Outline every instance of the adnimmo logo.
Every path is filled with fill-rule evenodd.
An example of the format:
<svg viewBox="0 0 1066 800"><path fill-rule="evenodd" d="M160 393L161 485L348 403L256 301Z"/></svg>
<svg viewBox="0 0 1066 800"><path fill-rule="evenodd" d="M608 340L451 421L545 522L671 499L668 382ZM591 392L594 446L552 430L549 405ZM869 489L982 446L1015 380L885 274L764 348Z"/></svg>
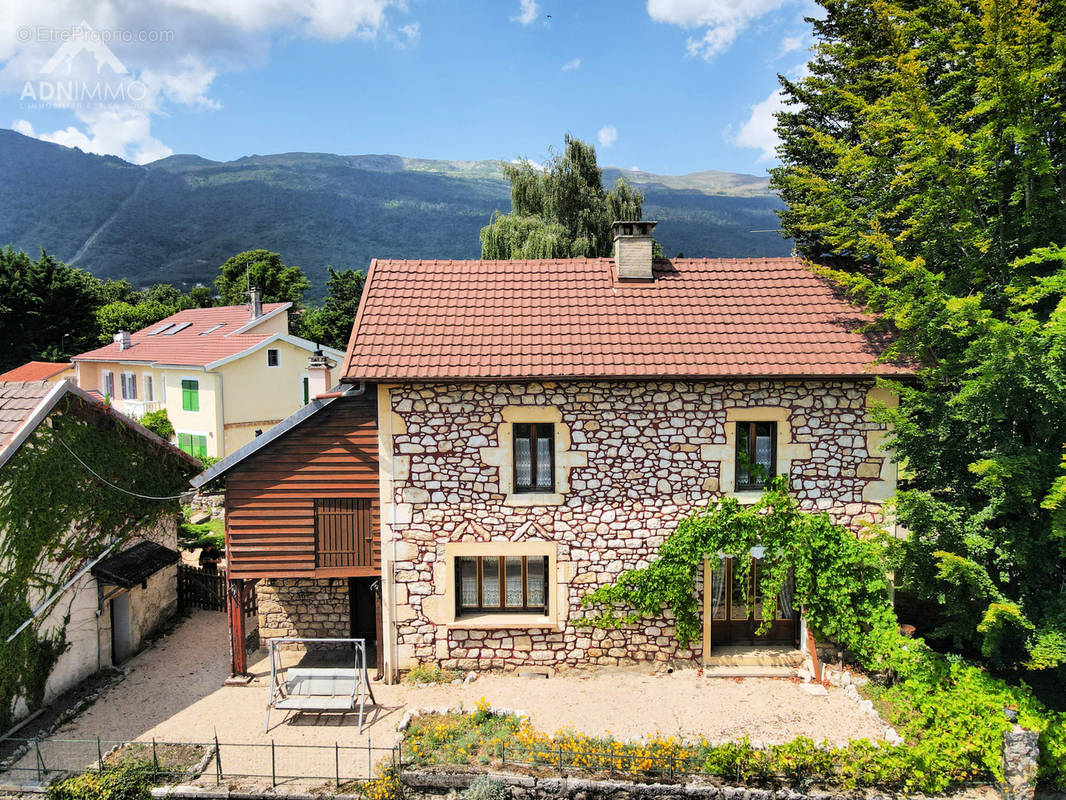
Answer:
<svg viewBox="0 0 1066 800"><path fill-rule="evenodd" d="M25 41L35 39L42 42L56 41L60 44L54 55L42 66L39 80L26 80L19 98L24 106L78 108L124 104L141 104L151 94L144 82L133 78L108 45L108 41L169 41L169 31L97 31L84 21L75 27L66 29L44 28L23 28L18 31L19 39Z"/></svg>

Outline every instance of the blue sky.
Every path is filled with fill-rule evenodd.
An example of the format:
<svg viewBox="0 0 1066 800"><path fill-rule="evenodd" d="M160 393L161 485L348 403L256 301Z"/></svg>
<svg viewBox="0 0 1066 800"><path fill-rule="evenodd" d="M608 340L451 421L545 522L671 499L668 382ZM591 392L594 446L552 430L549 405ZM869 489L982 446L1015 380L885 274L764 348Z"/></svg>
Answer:
<svg viewBox="0 0 1066 800"><path fill-rule="evenodd" d="M223 161L254 153L317 151L347 154L386 153L442 159L545 158L567 131L597 145L600 163L670 174L716 169L760 174L773 164L772 112L778 105L776 73L798 74L806 61L811 33L802 16L816 12L811 0L649 0L645 2L554 0L299 0L164 0L160 2L57 0L53 3L0 0L0 124L33 136L143 163L173 153L193 153ZM57 83L82 87L82 97L57 98ZM102 84L113 92L105 104L91 92Z"/></svg>

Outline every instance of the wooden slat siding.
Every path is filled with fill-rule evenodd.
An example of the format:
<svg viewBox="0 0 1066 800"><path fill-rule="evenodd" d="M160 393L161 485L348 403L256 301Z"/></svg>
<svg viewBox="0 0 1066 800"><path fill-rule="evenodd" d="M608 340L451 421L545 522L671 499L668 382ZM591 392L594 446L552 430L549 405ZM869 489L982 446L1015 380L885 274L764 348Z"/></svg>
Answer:
<svg viewBox="0 0 1066 800"><path fill-rule="evenodd" d="M226 534L231 578L293 577L355 577L380 575L381 560L376 409L373 389L368 389L369 398L338 400L228 472L226 496ZM364 556L365 565L344 567L316 565L315 499L358 498L369 503L369 541Z"/></svg>

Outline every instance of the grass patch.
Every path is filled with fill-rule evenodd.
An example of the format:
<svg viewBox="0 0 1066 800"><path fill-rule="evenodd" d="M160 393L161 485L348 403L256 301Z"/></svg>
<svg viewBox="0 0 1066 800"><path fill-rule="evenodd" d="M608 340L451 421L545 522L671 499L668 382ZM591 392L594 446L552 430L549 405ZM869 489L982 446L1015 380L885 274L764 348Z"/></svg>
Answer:
<svg viewBox="0 0 1066 800"><path fill-rule="evenodd" d="M459 670L443 669L436 665L428 665L418 664L403 676L403 682L409 684L443 684L462 679L464 674Z"/></svg>
<svg viewBox="0 0 1066 800"><path fill-rule="evenodd" d="M211 546L220 551L224 550L224 519L212 519L204 523L194 524L187 521L180 522L178 535L180 547L185 550L193 550Z"/></svg>

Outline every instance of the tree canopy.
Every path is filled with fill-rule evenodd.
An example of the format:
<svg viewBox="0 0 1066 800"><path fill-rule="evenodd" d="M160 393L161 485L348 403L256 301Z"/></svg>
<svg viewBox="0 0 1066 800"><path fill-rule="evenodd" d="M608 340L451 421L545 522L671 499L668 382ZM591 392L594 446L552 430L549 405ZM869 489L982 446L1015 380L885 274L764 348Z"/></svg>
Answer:
<svg viewBox="0 0 1066 800"><path fill-rule="evenodd" d="M348 269L339 271L330 266L328 270L327 287L327 295L322 306L309 309L300 320L298 327L299 335L318 343L340 350L345 350L347 345L366 279L366 273L360 270Z"/></svg>
<svg viewBox="0 0 1066 800"><path fill-rule="evenodd" d="M1066 233L1065 16L1063 3L1031 0L820 0L826 16L813 21L816 45L806 78L782 81L787 107L778 117L782 166L773 171L773 183L787 203L782 224L802 255L831 269L831 274L854 298L880 313L894 340L887 355L909 357L916 365L915 379L897 384L900 408L884 412L911 487L898 495L898 519L911 534L900 549L897 576L903 587L940 605L938 636L1003 666L1051 667L1066 661L1066 528L1063 517L1063 453L1066 429L1066 250L1056 244Z"/></svg>
<svg viewBox="0 0 1066 800"><path fill-rule="evenodd" d="M228 259L220 268L220 273L215 282L219 305L239 305L248 301L247 292L250 287L258 287L263 293L262 298L264 302L291 302L297 308L302 306L305 294L311 285L300 268L284 264L280 255L263 249L256 249L240 253Z"/></svg>
<svg viewBox="0 0 1066 800"><path fill-rule="evenodd" d="M546 166L540 167L527 160L504 166L504 171L511 183L511 211L507 214L496 212L480 234L482 259L594 257L612 256L613 251L612 222L620 220L641 220L643 195L621 177L610 191L604 189L594 147L566 133L563 153L555 153Z"/></svg>

